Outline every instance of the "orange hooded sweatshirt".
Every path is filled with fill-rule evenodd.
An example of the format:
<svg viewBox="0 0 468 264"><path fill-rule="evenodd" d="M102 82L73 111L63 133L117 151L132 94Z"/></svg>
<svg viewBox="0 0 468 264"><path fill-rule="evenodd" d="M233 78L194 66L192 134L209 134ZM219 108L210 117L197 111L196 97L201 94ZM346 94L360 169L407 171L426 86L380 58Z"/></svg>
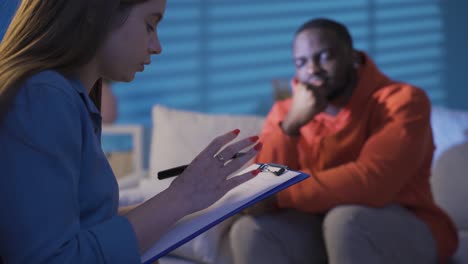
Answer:
<svg viewBox="0 0 468 264"><path fill-rule="evenodd" d="M364 65L359 69L357 85L349 102L335 117L322 112L300 129L300 136L290 137L283 132L279 125L285 118L291 106L292 98L275 103L265 122L261 136L264 147L255 160L262 163L271 162L285 164L292 168L308 173L311 177L279 193L277 197L279 208L294 208L305 212L323 213L339 205L348 204L357 204L373 207L382 207L394 202L408 209L428 225L436 241L440 263L444 263L456 250L458 243L457 233L453 223L446 213L435 204L431 191L429 180L434 147L430 118L431 104L424 91L407 84L395 82L382 74L370 58L366 55Z"/></svg>

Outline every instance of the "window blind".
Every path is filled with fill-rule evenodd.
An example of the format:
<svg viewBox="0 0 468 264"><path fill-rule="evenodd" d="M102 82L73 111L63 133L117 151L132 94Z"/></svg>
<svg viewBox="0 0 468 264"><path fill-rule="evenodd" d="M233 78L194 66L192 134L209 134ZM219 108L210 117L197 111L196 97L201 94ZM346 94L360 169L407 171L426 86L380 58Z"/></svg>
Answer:
<svg viewBox="0 0 468 264"><path fill-rule="evenodd" d="M213 113L252 114L266 115L273 102L272 79L290 79L294 72L291 56L291 46L294 32L304 22L315 17L329 17L347 25L353 37L356 48L366 51L376 62L383 72L394 79L411 83L426 90L434 104L444 104L447 97L444 77L446 73L443 24L440 0L340 0L322 1L300 0L292 1L272 0L171 0L167 2L166 14L159 31L164 53L152 58L152 64L131 83L115 83L114 89L119 101L119 123L132 123L151 124L151 109L154 104L161 104L181 109ZM17 0L8 0L0 2L3 32L17 4Z"/></svg>
<svg viewBox="0 0 468 264"><path fill-rule="evenodd" d="M153 63L130 84L115 84L115 90L119 99L119 122L151 124L151 108L155 103L177 108L211 113L252 114L266 115L273 102L272 79L290 79L294 72L291 56L291 47L294 31L304 22L315 17L329 17L347 25L353 37L356 48L366 51L371 55L384 73L397 80L409 82L426 90L435 104L443 103L446 96L442 87L444 68L442 57L444 41L440 5L439 1L359 0L333 1L227 0L172 0L167 2L166 16L159 29L164 54L153 57Z"/></svg>

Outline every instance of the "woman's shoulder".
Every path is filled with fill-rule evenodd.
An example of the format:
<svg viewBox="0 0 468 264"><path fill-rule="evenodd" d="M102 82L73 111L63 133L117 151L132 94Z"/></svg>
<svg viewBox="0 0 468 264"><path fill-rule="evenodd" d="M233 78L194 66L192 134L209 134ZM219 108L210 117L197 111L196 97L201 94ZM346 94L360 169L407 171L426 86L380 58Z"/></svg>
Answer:
<svg viewBox="0 0 468 264"><path fill-rule="evenodd" d="M72 84L63 74L53 70L45 70L34 74L25 80L25 81L22 85L23 87L38 86L53 88L60 89L66 88L73 85Z"/></svg>
<svg viewBox="0 0 468 264"><path fill-rule="evenodd" d="M64 75L56 71L52 70L45 70L32 75L27 78L21 85L18 95L18 99L25 98L35 98L53 95L64 97L66 97L71 100L78 99L76 91L77 89L74 85L71 80L67 79Z"/></svg>
<svg viewBox="0 0 468 264"><path fill-rule="evenodd" d="M21 83L17 93L14 97L9 111L11 116L15 116L18 118L32 118L36 115L45 111L50 111L50 114L56 113L54 116L58 113L75 115L85 111L83 108L81 101L81 97L78 90L81 89L75 85L72 80L67 79L66 77L58 72L49 70L37 73L29 77Z"/></svg>

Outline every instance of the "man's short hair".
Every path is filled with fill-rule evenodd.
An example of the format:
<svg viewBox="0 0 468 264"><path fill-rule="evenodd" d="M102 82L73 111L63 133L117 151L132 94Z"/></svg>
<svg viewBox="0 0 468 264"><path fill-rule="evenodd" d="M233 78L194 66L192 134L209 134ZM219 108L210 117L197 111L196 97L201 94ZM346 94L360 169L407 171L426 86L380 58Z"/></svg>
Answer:
<svg viewBox="0 0 468 264"><path fill-rule="evenodd" d="M345 44L353 50L353 42L350 34L346 26L336 21L325 18L316 18L318 19L313 19L306 22L296 31L295 36L306 30L313 29L323 29L330 30L336 33L339 39Z"/></svg>

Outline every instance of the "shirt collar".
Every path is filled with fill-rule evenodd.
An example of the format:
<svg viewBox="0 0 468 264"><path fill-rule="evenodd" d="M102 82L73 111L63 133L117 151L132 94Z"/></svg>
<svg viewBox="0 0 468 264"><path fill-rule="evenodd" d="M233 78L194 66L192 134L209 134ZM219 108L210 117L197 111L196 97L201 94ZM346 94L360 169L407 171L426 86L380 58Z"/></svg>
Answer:
<svg viewBox="0 0 468 264"><path fill-rule="evenodd" d="M100 112L95 105L91 100L88 93L86 89L80 80L77 78L70 77L69 80L72 85L71 86L79 93L87 108L90 113L96 114L100 115Z"/></svg>

